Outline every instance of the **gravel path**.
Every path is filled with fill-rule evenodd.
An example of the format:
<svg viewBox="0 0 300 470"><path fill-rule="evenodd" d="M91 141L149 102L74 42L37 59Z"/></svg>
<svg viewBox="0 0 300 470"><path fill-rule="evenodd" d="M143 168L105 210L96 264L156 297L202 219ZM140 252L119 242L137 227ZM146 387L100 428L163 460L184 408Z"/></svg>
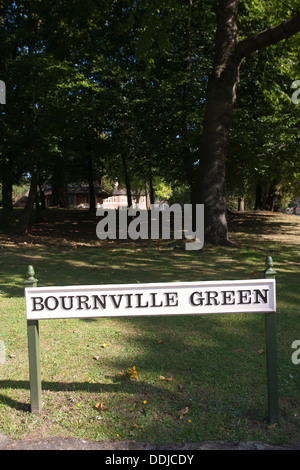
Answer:
<svg viewBox="0 0 300 470"><path fill-rule="evenodd" d="M40 439L35 439L13 440L3 434L0 433L0 450L98 450L113 451L148 450L158 451L171 450L177 452L197 451L198 450L300 450L300 441L290 445L273 445L262 443L257 441L253 442L232 443L220 441L211 441L196 443L164 444L160 445L130 441L116 442L112 442L94 441L55 437Z"/></svg>

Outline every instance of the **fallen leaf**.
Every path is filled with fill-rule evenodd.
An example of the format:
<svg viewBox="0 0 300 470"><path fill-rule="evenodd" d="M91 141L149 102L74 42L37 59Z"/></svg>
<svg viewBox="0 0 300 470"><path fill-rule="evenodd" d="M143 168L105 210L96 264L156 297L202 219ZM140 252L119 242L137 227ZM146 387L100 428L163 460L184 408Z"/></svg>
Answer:
<svg viewBox="0 0 300 470"><path fill-rule="evenodd" d="M188 407L186 407L178 411L179 418L182 419L183 419L183 417L188 411Z"/></svg>
<svg viewBox="0 0 300 470"><path fill-rule="evenodd" d="M268 426L268 429L272 430L270 429L275 429L275 428L277 425L277 423L275 423L273 424Z"/></svg>
<svg viewBox="0 0 300 470"><path fill-rule="evenodd" d="M264 350L263 349L259 349L257 352L260 354L263 354L264 352Z"/></svg>
<svg viewBox="0 0 300 470"><path fill-rule="evenodd" d="M95 408L96 408L101 412L103 410L103 406L102 403L98 403L98 401L95 406Z"/></svg>
<svg viewBox="0 0 300 470"><path fill-rule="evenodd" d="M127 376L131 379L129 380L138 380L138 376L137 371L135 366L131 367L133 368L128 368L126 372Z"/></svg>
<svg viewBox="0 0 300 470"><path fill-rule="evenodd" d="M117 375L122 376L124 376L124 373L122 372L118 372Z"/></svg>
<svg viewBox="0 0 300 470"><path fill-rule="evenodd" d="M163 344L163 342L160 338L157 342L159 343L157 344Z"/></svg>
<svg viewBox="0 0 300 470"><path fill-rule="evenodd" d="M93 359L98 360L99 360L99 356L93 356Z"/></svg>
<svg viewBox="0 0 300 470"><path fill-rule="evenodd" d="M163 376L159 376L159 380L162 380L172 382L173 378L172 380L172 377L168 378L166 378Z"/></svg>
<svg viewBox="0 0 300 470"><path fill-rule="evenodd" d="M103 348L105 348L111 345L109 343L107 344L105 343L100 346Z"/></svg>

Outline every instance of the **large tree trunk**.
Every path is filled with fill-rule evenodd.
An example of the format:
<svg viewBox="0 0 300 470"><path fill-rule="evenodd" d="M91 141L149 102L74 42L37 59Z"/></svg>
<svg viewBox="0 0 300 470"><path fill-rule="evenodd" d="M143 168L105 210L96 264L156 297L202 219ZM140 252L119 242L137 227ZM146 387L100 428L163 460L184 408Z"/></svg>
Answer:
<svg viewBox="0 0 300 470"><path fill-rule="evenodd" d="M270 183L265 181L266 182L261 182L256 185L256 197L254 210L261 210L272 211L277 210L280 202L281 196L280 192L277 188L278 182L275 180Z"/></svg>
<svg viewBox="0 0 300 470"><path fill-rule="evenodd" d="M197 202L205 205L205 241L209 241L215 244L229 244L226 208L225 163L227 145L233 116L233 111L236 98L236 90L239 80L239 69L243 58L255 51L266 47L295 34L300 31L300 13L295 14L292 19L277 26L261 32L242 41L238 41L237 14L238 0L220 0L218 10L214 68L208 82L205 119L204 119L202 139L200 147L200 161L198 171L198 181Z"/></svg>
<svg viewBox="0 0 300 470"><path fill-rule="evenodd" d="M123 164L125 180L126 189L127 195L128 207L129 209L132 205L131 185L130 176L127 161L127 160L123 151L121 152L121 156Z"/></svg>
<svg viewBox="0 0 300 470"><path fill-rule="evenodd" d="M152 173L150 170L149 175L149 190L150 204L154 204L155 202L155 193L153 185Z"/></svg>
<svg viewBox="0 0 300 470"><path fill-rule="evenodd" d="M1 165L2 183L2 193L3 215L3 228L5 229L13 227L14 223L13 203L12 198L12 194L13 178L11 166L12 166L11 161L6 161Z"/></svg>
<svg viewBox="0 0 300 470"><path fill-rule="evenodd" d="M268 189L269 191L268 185L264 182L258 182L256 185L255 201L254 210L265 210L266 203L268 195Z"/></svg>
<svg viewBox="0 0 300 470"><path fill-rule="evenodd" d="M34 165L31 174L31 181L29 193L26 205L23 210L20 219L19 224L19 228L22 235L27 235L28 233L29 226L32 215L34 204L37 199L37 188L38 174L38 170L36 165Z"/></svg>
<svg viewBox="0 0 300 470"><path fill-rule="evenodd" d="M65 171L63 165L59 165L54 166L53 173L51 178L52 196L52 205L57 207L66 208L69 206L68 195L68 189L67 185Z"/></svg>
<svg viewBox="0 0 300 470"><path fill-rule="evenodd" d="M204 224L205 240L217 244L228 243L228 232L226 208L225 165L226 149L233 116L233 109L236 98L236 89L239 78L239 61L234 60L233 51L238 39L238 33L236 21L238 1L221 1L219 6L216 39L216 52L213 72L208 82L206 108L200 151L200 159L198 171L198 193L197 202L204 204L205 220Z"/></svg>
<svg viewBox="0 0 300 470"><path fill-rule="evenodd" d="M87 148L88 169L88 175L89 195L89 212L94 213L95 215L96 211L95 190L94 183L93 172L93 168L92 151L90 145L88 145Z"/></svg>

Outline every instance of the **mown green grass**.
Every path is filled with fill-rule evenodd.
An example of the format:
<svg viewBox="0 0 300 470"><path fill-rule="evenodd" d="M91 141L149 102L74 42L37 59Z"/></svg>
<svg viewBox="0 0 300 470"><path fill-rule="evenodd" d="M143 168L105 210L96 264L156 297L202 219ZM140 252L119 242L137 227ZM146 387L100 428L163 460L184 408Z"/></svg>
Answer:
<svg viewBox="0 0 300 470"><path fill-rule="evenodd" d="M93 221L86 221L84 213L62 212L55 233L49 221L56 214L50 213L48 222L33 228L31 235L25 239L2 235L0 239L0 339L6 346L6 363L0 365L0 430L14 438L56 435L102 440L132 440L164 443L171 442L215 440L237 441L258 440L274 443L290 443L299 440L300 394L300 366L291 362L293 340L300 339L299 316L300 310L299 266L300 218L293 216L246 213L233 216L230 227L231 239L238 244L233 247L215 247L206 243L201 251L186 251L178 241L101 242L93 234ZM24 281L28 264L34 266L40 286L56 285L160 282L262 278L266 255L272 255L277 276L277 312L278 368L280 419L276 426L269 426L267 419L264 316L260 314L239 314L208 316L140 317L57 320L40 320L40 337L43 410L40 415L31 414L30 407L27 337L24 301ZM139 379L133 382L121 373L135 364ZM76 234L71 233L63 223L68 216ZM188 411L181 420L177 412L186 407ZM102 403L102 412L95 407L96 403ZM173 380L160 380L161 376Z"/></svg>

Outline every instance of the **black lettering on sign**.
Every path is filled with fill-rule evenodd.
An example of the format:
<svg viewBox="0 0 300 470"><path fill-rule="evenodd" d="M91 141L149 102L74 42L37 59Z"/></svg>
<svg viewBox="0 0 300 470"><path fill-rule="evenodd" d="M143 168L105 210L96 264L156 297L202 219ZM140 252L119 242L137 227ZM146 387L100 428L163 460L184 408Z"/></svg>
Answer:
<svg viewBox="0 0 300 470"><path fill-rule="evenodd" d="M178 302L177 298L178 294L175 292L167 292L163 294L166 296L166 305L164 306L178 306Z"/></svg>
<svg viewBox="0 0 300 470"><path fill-rule="evenodd" d="M73 300L74 296L61 296L58 298L62 299L61 305L64 310L71 310L73 307ZM66 304L65 299L69 299L68 303L68 307Z"/></svg>
<svg viewBox="0 0 300 470"><path fill-rule="evenodd" d="M221 291L222 297L222 301L221 305L234 305L235 303L235 292L233 291Z"/></svg>
<svg viewBox="0 0 300 470"><path fill-rule="evenodd" d="M123 294L118 294L120 295L111 295L109 296L111 299L113 303L115 308L119 308L120 306L121 301L123 296ZM116 297L120 297L119 298L117 302Z"/></svg>
<svg viewBox="0 0 300 470"><path fill-rule="evenodd" d="M137 294L135 294L137 298L137 306L135 307L139 308L143 308L148 307L148 302L145 303L147 304L142 305L141 302L141 297L144 295L139 293Z"/></svg>
<svg viewBox="0 0 300 470"><path fill-rule="evenodd" d="M157 293L150 293L150 295L152 298L152 305L151 303L150 307L161 307L163 306L163 302L161 301L158 305L156 302L156 297Z"/></svg>
<svg viewBox="0 0 300 470"><path fill-rule="evenodd" d="M204 299L202 295L202 292L193 292L190 296L190 301L193 306L201 306L203 305L203 301Z"/></svg>
<svg viewBox="0 0 300 470"><path fill-rule="evenodd" d="M132 308L131 302L131 298L133 294L125 294L126 300L127 298L127 303L125 308Z"/></svg>
<svg viewBox="0 0 300 470"><path fill-rule="evenodd" d="M241 304L250 304L251 302L251 291L249 290L239 290L237 291L239 295L239 299L238 303Z"/></svg>
<svg viewBox="0 0 300 470"><path fill-rule="evenodd" d="M88 303L89 297L85 295L80 295L78 296L77 297L78 301L78 305L77 310L88 309L92 308L88 305Z"/></svg>
<svg viewBox="0 0 300 470"><path fill-rule="evenodd" d="M106 307L106 295L101 295L101 299L98 295L92 295L94 301L93 306L93 310L98 309L98 304L99 304L101 308L105 309Z"/></svg>
<svg viewBox="0 0 300 470"><path fill-rule="evenodd" d="M264 295L261 290L257 289L255 289L254 292L255 298L254 303L261 303L259 299L263 300L262 301L262 303L267 303L268 293L269 289L263 289L264 293Z"/></svg>
<svg viewBox="0 0 300 470"><path fill-rule="evenodd" d="M208 291L206 292L207 300L206 304L209 305L218 305L221 303L217 300L218 294L218 292L214 291ZM213 303L210 302L213 301Z"/></svg>
<svg viewBox="0 0 300 470"><path fill-rule="evenodd" d="M43 298L41 297L32 297L33 305L32 311L40 311L44 309L43 300Z"/></svg>
<svg viewBox="0 0 300 470"><path fill-rule="evenodd" d="M58 299L54 296L48 296L44 301L46 309L51 310L49 311L54 310L58 307L59 303Z"/></svg>

